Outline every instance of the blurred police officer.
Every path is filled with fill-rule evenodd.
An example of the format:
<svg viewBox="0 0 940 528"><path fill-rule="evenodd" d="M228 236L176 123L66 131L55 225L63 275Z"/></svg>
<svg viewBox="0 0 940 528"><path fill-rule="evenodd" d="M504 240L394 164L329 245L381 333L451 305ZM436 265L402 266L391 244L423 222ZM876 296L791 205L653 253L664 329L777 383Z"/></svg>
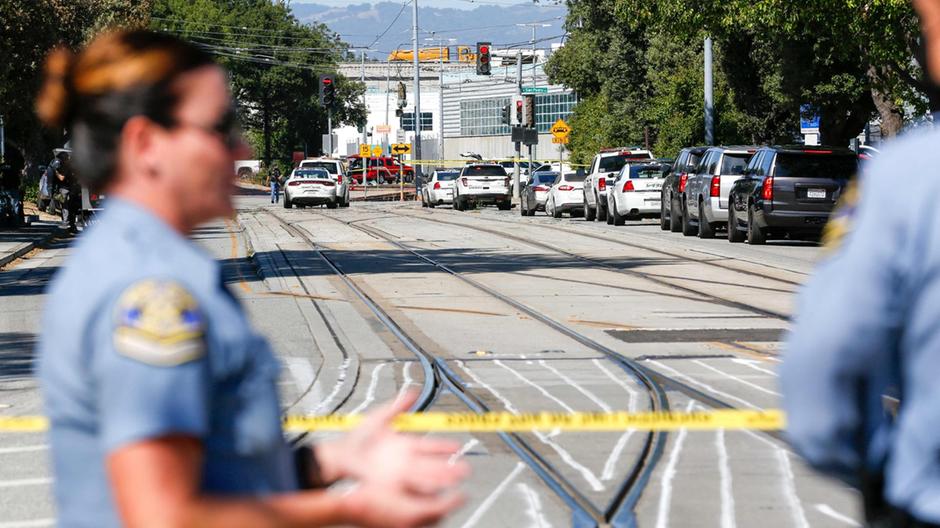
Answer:
<svg viewBox="0 0 940 528"><path fill-rule="evenodd" d="M935 201L940 192L940 128L901 138L867 165L856 190L849 192L828 230L823 259L801 296L794 328L790 335L781 375L791 443L812 465L863 490L866 517L871 526L923 527L940 525L940 301L940 209ZM927 65L935 83L940 83L940 0L916 0L927 48ZM883 395L899 393L901 399L896 418L886 411Z"/></svg>
<svg viewBox="0 0 940 528"><path fill-rule="evenodd" d="M87 232L52 285L40 343L39 378L49 419L59 525L88 527L135 526L317 526L333 524L373 526L418 526L432 524L458 505L461 497L447 490L464 478L466 465L447 463L459 446L446 441L400 435L390 430L390 421L415 400L413 395L372 414L363 426L342 439L293 452L284 441L276 383L279 367L267 342L252 330L240 305L224 286L219 266L186 237L200 223L233 213L234 159L247 153L236 126L225 74L203 51L170 36L138 30L101 36L76 56L58 50L47 61L46 82L36 107L47 125L71 129L75 169L92 187L108 191L109 203L99 222ZM345 494L315 488L340 479L353 479L359 486Z"/></svg>

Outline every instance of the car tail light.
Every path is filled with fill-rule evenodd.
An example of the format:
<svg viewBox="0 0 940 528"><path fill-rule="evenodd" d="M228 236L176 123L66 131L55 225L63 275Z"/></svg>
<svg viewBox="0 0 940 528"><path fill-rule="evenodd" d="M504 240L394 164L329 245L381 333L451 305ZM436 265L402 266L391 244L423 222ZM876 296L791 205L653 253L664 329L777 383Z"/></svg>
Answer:
<svg viewBox="0 0 940 528"><path fill-rule="evenodd" d="M601 176L598 180L598 187L599 191L603 191L606 190L606 178Z"/></svg>
<svg viewBox="0 0 940 528"><path fill-rule="evenodd" d="M340 184L343 183L343 176L338 174L336 182Z"/></svg>
<svg viewBox="0 0 940 528"><path fill-rule="evenodd" d="M328 181L323 181L315 182L327 187L331 187L335 186L335 183L332 181L326 180Z"/></svg>
<svg viewBox="0 0 940 528"><path fill-rule="evenodd" d="M632 181L628 179L623 186L622 191L625 192L631 192L636 190Z"/></svg>
<svg viewBox="0 0 940 528"><path fill-rule="evenodd" d="M435 182L434 186L433 187L434 190L438 190L442 188L441 187L440 182Z"/></svg>
<svg viewBox="0 0 940 528"><path fill-rule="evenodd" d="M533 189L534 191L539 192L545 192L549 190L549 188L544 186L535 186Z"/></svg>
<svg viewBox="0 0 940 528"><path fill-rule="evenodd" d="M296 186L301 184L302 182L298 180L296 180L294 181L288 182L288 186Z"/></svg>
<svg viewBox="0 0 940 528"><path fill-rule="evenodd" d="M574 189L574 187L570 185L562 185L557 188L561 191L573 191Z"/></svg>
<svg viewBox="0 0 940 528"><path fill-rule="evenodd" d="M680 176L678 186L678 191L680 192L684 192L687 183L688 175L687 173L681 173Z"/></svg>
<svg viewBox="0 0 940 528"><path fill-rule="evenodd" d="M468 185L468 178L464 177L465 178L461 178L461 182L464 187L467 187Z"/></svg>
<svg viewBox="0 0 940 528"><path fill-rule="evenodd" d="M768 201L773 201L773 189L774 177L768 177L763 181L762 188L762 199Z"/></svg>
<svg viewBox="0 0 940 528"><path fill-rule="evenodd" d="M710 193L710 197L720 197L720 176L713 176L711 180Z"/></svg>

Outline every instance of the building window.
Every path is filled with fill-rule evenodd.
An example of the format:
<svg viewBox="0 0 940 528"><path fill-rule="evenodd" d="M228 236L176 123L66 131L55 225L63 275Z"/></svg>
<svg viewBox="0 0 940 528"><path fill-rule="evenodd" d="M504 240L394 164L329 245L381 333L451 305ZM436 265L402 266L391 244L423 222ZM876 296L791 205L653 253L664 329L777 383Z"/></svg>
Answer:
<svg viewBox="0 0 940 528"><path fill-rule="evenodd" d="M401 128L406 131L415 131L414 116L414 112L402 113L402 124ZM433 120L431 112L421 112L421 131L429 131L433 130Z"/></svg>
<svg viewBox="0 0 940 528"><path fill-rule="evenodd" d="M510 127L502 124L502 108L511 103L511 98L507 97L461 101L460 106L460 136L483 136L506 135L510 134Z"/></svg>
<svg viewBox="0 0 940 528"><path fill-rule="evenodd" d="M553 94L537 95L535 100L536 108L536 125L539 133L547 133L555 122L559 119L567 120L570 116L577 101L576 96L572 93L557 93Z"/></svg>

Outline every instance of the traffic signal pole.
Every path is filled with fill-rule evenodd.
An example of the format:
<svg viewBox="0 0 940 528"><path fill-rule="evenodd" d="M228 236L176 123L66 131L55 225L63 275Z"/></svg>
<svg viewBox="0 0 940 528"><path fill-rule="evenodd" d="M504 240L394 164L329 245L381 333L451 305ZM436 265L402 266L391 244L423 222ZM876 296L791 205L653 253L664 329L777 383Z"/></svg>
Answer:
<svg viewBox="0 0 940 528"><path fill-rule="evenodd" d="M513 196L516 202L519 202L521 197L521 178L520 169L521 143L517 141L515 144L515 158L513 180L514 178L514 187ZM517 93L521 98L522 90L522 52L517 50ZM515 112L516 108L511 108L510 111ZM520 127L523 124L519 123Z"/></svg>
<svg viewBox="0 0 940 528"><path fill-rule="evenodd" d="M414 74L413 79L414 89L414 141L413 155L412 159L422 161L421 144L421 121L420 98L420 80L419 59L418 36L418 0L413 0L413 17L412 32L413 54L413 62ZM423 181L422 176L422 172L420 163L415 163L414 170L416 192L420 193Z"/></svg>

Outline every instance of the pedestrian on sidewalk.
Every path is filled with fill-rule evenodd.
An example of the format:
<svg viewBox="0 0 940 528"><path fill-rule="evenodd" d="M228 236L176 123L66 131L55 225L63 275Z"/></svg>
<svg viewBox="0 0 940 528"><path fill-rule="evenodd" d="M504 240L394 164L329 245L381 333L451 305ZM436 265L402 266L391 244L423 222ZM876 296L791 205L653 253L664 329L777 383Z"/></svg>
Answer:
<svg viewBox="0 0 940 528"><path fill-rule="evenodd" d="M234 160L250 157L237 125L226 74L203 49L164 33L135 30L101 35L75 56L61 49L49 56L37 110L47 127L72 131L72 159L77 173L93 191L106 191L110 203L51 283L39 346L39 380L48 418L59 527L161 526L188 527L356 525L374 527L432 525L460 505L462 497L451 489L467 475L465 462L449 463L461 446L451 441L399 434L390 429L394 417L411 406L416 396L409 395L370 414L356 430L335 440L293 450L283 437L277 385L279 365L268 342L253 330L239 302L225 286L220 266L188 237L199 224L233 214ZM339 479L356 483L344 493L324 488Z"/></svg>
<svg viewBox="0 0 940 528"><path fill-rule="evenodd" d="M271 197L271 203L274 204L279 202L279 194L281 183L281 174L279 168L275 165L268 173L268 184L270 185Z"/></svg>
<svg viewBox="0 0 940 528"><path fill-rule="evenodd" d="M812 466L861 490L867 526L881 528L940 527L940 401L937 382L940 360L940 214L934 199L940 190L940 129L930 128L906 134L867 164L842 201L826 229L824 256L801 294L793 329L789 336L780 375L787 418L787 434L793 446ZM940 85L940 0L914 0L920 19L927 61L920 64L935 85ZM895 417L885 405L886 395L899 399Z"/></svg>

